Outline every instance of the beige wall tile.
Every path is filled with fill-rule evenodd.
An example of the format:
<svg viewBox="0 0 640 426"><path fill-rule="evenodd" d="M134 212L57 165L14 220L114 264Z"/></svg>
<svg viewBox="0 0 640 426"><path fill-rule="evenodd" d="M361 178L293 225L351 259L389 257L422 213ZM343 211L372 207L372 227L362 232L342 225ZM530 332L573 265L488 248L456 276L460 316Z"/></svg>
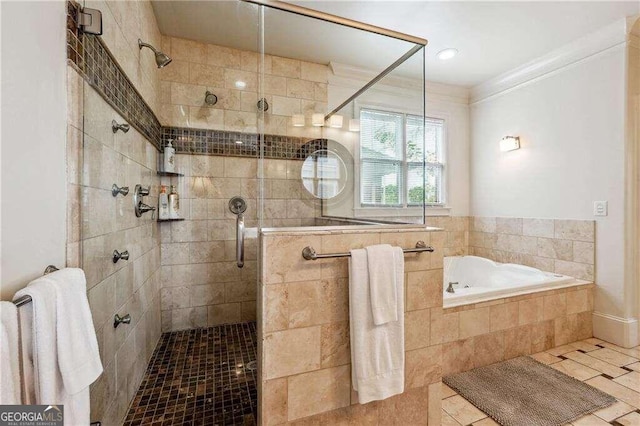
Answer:
<svg viewBox="0 0 640 426"><path fill-rule="evenodd" d="M321 327L317 326L314 327L302 328L275 332L265 335L263 344L264 364L264 369L263 373L264 377L268 379L288 376L304 372L315 370L320 367L321 351Z"/></svg>
<svg viewBox="0 0 640 426"><path fill-rule="evenodd" d="M490 308L480 308L462 311L459 314L459 338L464 339L482 334L488 333L490 329Z"/></svg>
<svg viewBox="0 0 640 426"><path fill-rule="evenodd" d="M583 220L555 220L554 225L555 232L554 233L555 238L561 239L565 239L588 242L594 242L595 238L595 221Z"/></svg>
<svg viewBox="0 0 640 426"><path fill-rule="evenodd" d="M289 328L302 327L327 323L345 321L348 319L348 282L345 278L319 281L292 283L288 284L289 298Z"/></svg>
<svg viewBox="0 0 640 426"><path fill-rule="evenodd" d="M595 261L595 243L587 242L573 241L573 256L571 260L575 262L588 264L593 265Z"/></svg>
<svg viewBox="0 0 640 426"><path fill-rule="evenodd" d="M288 408L288 420L293 420L350 405L350 366L339 366L293 376L288 378L287 404ZM308 397L314 395L313 399Z"/></svg>
<svg viewBox="0 0 640 426"><path fill-rule="evenodd" d="M566 297L566 293L562 293L558 294L554 294L543 297L543 319L545 320L552 319L560 317L565 316L567 312Z"/></svg>
<svg viewBox="0 0 640 426"><path fill-rule="evenodd" d="M405 388L413 388L427 386L430 384L439 382L442 377L442 345L436 345L405 352Z"/></svg>
<svg viewBox="0 0 640 426"><path fill-rule="evenodd" d="M496 220L496 233L522 235L523 231L523 219L519 218L513 218L497 217Z"/></svg>
<svg viewBox="0 0 640 426"><path fill-rule="evenodd" d="M380 401L378 410L379 416L378 424L383 425L426 425L428 421L429 398L428 397L428 387L425 386L412 389L408 389L401 395L396 396Z"/></svg>
<svg viewBox="0 0 640 426"><path fill-rule="evenodd" d="M518 356L530 354L532 352L531 347L531 325L526 325L504 331L504 359L510 359Z"/></svg>
<svg viewBox="0 0 640 426"><path fill-rule="evenodd" d="M324 368L348 364L350 360L349 324L346 320L341 322L334 322L322 325L321 338L321 366Z"/></svg>
<svg viewBox="0 0 640 426"><path fill-rule="evenodd" d="M537 256L563 260L571 260L573 256L573 248L572 241L568 240L542 238L538 238L537 249Z"/></svg>
<svg viewBox="0 0 640 426"><path fill-rule="evenodd" d="M474 368L492 364L504 360L504 332L496 332L494 333L485 334L474 337L473 341L474 353Z"/></svg>
<svg viewBox="0 0 640 426"><path fill-rule="evenodd" d="M519 301L518 304L518 325L523 325L535 323L542 321L544 312L543 297L536 297L531 299Z"/></svg>
<svg viewBox="0 0 640 426"><path fill-rule="evenodd" d="M431 322L429 309L423 309L425 310L410 311L405 313L405 350L409 350L423 348L430 345L430 326Z"/></svg>
<svg viewBox="0 0 640 426"><path fill-rule="evenodd" d="M474 342L472 337L471 339L453 341L442 345L443 357L443 376L472 369L474 364Z"/></svg>
<svg viewBox="0 0 640 426"><path fill-rule="evenodd" d="M519 310L518 302L512 302L491 306L490 309L490 331L497 331L509 328L514 327L518 324Z"/></svg>
<svg viewBox="0 0 640 426"><path fill-rule="evenodd" d="M272 69L271 73L275 75L296 78L300 78L301 74L301 62L297 60L274 56L272 58Z"/></svg>
<svg viewBox="0 0 640 426"><path fill-rule="evenodd" d="M264 286L262 291L263 291L265 303L263 316L264 320L262 325L265 332L269 332L288 328L289 318L288 298L289 296L287 283L274 285Z"/></svg>
<svg viewBox="0 0 640 426"><path fill-rule="evenodd" d="M287 378L281 378L279 379L269 380L262 382L262 393L263 397L262 409L260 414L263 424L268 425L278 425L287 422L288 409Z"/></svg>
<svg viewBox="0 0 640 426"><path fill-rule="evenodd" d="M580 289L582 290L568 291L566 292L567 314L572 314L586 311L590 310L589 301L589 293L593 291L589 289Z"/></svg>
<svg viewBox="0 0 640 426"><path fill-rule="evenodd" d="M234 323L240 322L241 308L241 303L226 303L224 304L211 305L204 307L207 311L207 327L223 324Z"/></svg>
<svg viewBox="0 0 640 426"><path fill-rule="evenodd" d="M590 281L594 281L594 266L585 264L556 260L554 264L554 272L565 275L571 276L576 278L585 280Z"/></svg>
<svg viewBox="0 0 640 426"><path fill-rule="evenodd" d="M442 269L418 272L409 272L407 280L406 310L416 310L442 306Z"/></svg>
<svg viewBox="0 0 640 426"><path fill-rule="evenodd" d="M549 238L554 238L554 221L550 219L529 219L525 218L523 221L523 235L529 236Z"/></svg>

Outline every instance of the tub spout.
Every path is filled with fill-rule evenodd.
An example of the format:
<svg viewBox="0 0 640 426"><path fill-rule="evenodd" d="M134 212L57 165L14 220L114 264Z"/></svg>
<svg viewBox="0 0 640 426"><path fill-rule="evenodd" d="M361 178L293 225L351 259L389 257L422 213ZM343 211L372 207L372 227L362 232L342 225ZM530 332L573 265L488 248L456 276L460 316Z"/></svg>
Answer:
<svg viewBox="0 0 640 426"><path fill-rule="evenodd" d="M449 284L446 290L446 292L453 293L455 293L455 291L453 287L454 283L456 285L460 284L457 282L449 282Z"/></svg>

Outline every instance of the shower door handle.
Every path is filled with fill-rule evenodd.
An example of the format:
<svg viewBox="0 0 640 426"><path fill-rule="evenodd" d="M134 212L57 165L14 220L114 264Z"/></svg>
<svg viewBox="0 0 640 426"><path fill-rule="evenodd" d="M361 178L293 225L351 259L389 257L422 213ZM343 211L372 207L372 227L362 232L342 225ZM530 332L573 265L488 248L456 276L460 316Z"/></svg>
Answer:
<svg viewBox="0 0 640 426"><path fill-rule="evenodd" d="M245 230L244 217L241 213L237 215L236 240L236 256L237 264L238 268L242 268L244 265L244 232Z"/></svg>

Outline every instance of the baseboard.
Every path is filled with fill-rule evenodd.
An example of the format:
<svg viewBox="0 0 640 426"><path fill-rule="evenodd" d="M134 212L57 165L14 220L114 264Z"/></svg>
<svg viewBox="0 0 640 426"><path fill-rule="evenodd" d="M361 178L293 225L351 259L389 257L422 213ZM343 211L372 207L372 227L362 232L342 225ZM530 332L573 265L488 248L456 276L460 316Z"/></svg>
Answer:
<svg viewBox="0 0 640 426"><path fill-rule="evenodd" d="M636 318L623 318L597 312L593 312L593 333L596 338L627 348L638 346L640 343L638 321Z"/></svg>

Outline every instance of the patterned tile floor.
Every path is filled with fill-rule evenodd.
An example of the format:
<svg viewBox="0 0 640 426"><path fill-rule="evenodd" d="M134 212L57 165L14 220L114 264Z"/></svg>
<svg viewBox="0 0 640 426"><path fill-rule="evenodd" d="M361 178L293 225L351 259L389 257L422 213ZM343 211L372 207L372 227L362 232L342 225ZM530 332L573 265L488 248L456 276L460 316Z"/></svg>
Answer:
<svg viewBox="0 0 640 426"><path fill-rule="evenodd" d="M630 349L626 349L597 339L593 338L550 349L530 356L564 373L593 386L615 397L618 401L611 406L581 418L570 424L576 426L640 426L640 346ZM449 387L443 384L442 395L443 401L442 426L458 426L463 425L486 426L498 424Z"/></svg>
<svg viewBox="0 0 640 426"><path fill-rule="evenodd" d="M154 353L137 393L132 402L125 420L124 426L153 424L162 425L255 425L257 412L257 373L255 366L257 338L255 322L233 324L201 329L164 333Z"/></svg>

